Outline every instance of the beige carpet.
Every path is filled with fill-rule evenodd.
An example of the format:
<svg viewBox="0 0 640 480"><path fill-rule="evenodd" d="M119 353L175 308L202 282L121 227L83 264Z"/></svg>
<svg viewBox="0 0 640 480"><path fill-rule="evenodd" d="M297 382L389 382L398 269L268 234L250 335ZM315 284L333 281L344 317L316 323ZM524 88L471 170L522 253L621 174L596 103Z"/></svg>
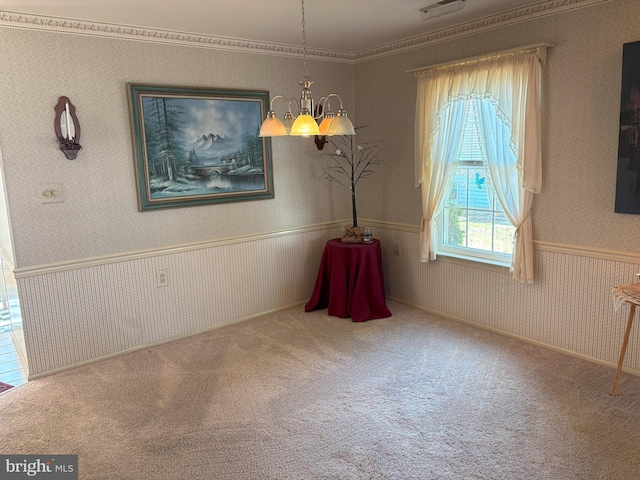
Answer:
<svg viewBox="0 0 640 480"><path fill-rule="evenodd" d="M38 380L0 395L0 453L45 454L78 453L82 479L619 479L637 479L640 475L640 378L623 373L616 398L608 395L614 370L433 316L391 301L392 318L361 323L327 316L326 310L304 314L303 306Z"/></svg>

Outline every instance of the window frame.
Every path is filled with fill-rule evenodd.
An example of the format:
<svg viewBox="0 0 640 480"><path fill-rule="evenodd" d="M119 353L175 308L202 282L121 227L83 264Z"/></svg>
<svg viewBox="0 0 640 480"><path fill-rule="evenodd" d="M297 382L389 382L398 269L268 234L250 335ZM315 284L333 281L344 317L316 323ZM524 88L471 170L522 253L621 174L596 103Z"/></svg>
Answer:
<svg viewBox="0 0 640 480"><path fill-rule="evenodd" d="M469 199L471 183L467 174L465 206L449 207L445 201L435 218L438 231L438 244L437 248L438 254L466 260L501 266L511 265L513 253L513 247L511 253L496 252L465 246L450 245L443 242L446 237L445 214L449 208L459 208L466 211L467 217L465 236L465 243L469 244L469 212L490 212L492 216L491 226L492 230L491 235L492 249L495 245L495 238L496 230L495 215L500 212L505 213L499 204L499 200L490 180L485 183L487 189L491 189L492 193L489 197L493 202L489 210L470 208ZM455 170L452 174L452 179L445 194L445 199L448 197L453 186L453 181L460 167L467 169L478 168L484 169L486 178L490 175L485 163L484 153L473 153L465 154L465 149L461 148L460 156L465 158L459 158L455 166ZM471 125L475 124L472 117L477 116L473 102L465 120L464 136L470 139L464 139L462 143L473 142L472 136L477 136L476 141L481 142L480 132ZM473 152L475 145L469 150Z"/></svg>

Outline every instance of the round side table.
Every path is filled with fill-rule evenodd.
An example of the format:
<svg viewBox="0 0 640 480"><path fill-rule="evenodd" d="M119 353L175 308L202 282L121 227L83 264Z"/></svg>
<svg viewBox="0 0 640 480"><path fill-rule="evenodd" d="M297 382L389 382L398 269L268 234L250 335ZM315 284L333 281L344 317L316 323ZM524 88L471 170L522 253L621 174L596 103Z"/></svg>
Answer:
<svg viewBox="0 0 640 480"><path fill-rule="evenodd" d="M640 284L633 283L617 285L613 290L612 293L616 301L629 303L631 306L619 359L610 394L611 396L615 396L617 384L622 367L631 330L637 304L640 305Z"/></svg>

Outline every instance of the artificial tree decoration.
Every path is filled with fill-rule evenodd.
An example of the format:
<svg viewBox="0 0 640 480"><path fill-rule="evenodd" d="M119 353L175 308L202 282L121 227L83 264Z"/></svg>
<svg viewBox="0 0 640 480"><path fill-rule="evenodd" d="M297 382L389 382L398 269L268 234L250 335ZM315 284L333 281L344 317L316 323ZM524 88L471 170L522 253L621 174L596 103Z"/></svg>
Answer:
<svg viewBox="0 0 640 480"><path fill-rule="evenodd" d="M370 177L377 167L385 163L379 156L380 150L377 142L357 144L355 136L327 136L327 145L332 153L323 153L322 156L328 159L322 167L322 174L320 178L343 185L351 191L352 209L352 227L358 227L356 199L356 185L362 179ZM356 131L365 127L355 127Z"/></svg>

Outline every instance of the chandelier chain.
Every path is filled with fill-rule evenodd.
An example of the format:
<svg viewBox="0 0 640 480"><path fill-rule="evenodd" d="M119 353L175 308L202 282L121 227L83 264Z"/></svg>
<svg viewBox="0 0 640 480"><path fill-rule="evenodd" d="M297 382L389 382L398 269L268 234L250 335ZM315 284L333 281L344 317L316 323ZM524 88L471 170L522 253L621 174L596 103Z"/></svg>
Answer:
<svg viewBox="0 0 640 480"><path fill-rule="evenodd" d="M307 66L306 43L306 33L305 28L306 24L305 19L305 15L304 0L301 0L302 5L301 9L302 19L302 29L303 47L304 69L304 77L307 77Z"/></svg>

